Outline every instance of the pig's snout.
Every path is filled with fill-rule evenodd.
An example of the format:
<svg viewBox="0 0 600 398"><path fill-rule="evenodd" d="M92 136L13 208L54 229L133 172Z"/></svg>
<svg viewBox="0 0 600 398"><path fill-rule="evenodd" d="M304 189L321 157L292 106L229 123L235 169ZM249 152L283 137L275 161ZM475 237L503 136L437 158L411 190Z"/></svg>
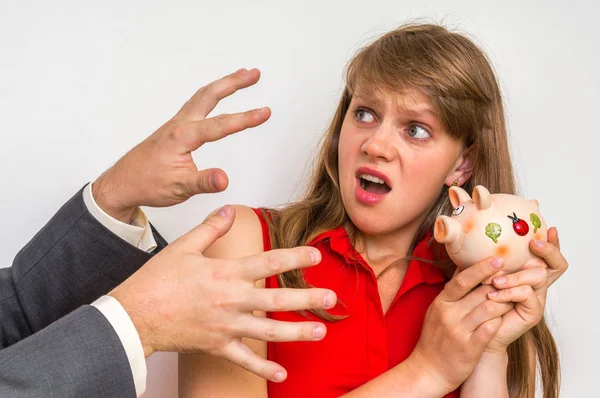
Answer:
<svg viewBox="0 0 600 398"><path fill-rule="evenodd" d="M434 225L434 239L440 243L447 244L454 242L459 239L462 232L462 228L460 223L458 221L447 216L439 216Z"/></svg>

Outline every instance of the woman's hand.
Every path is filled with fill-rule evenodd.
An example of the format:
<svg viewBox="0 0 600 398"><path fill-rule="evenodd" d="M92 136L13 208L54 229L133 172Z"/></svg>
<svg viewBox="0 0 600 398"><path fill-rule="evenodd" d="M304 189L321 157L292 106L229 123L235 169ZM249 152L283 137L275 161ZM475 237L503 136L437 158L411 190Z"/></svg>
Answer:
<svg viewBox="0 0 600 398"><path fill-rule="evenodd" d="M559 278L568 269L568 263L560 251L560 245L557 231L555 227L548 229L548 242L538 241L530 241L530 250L543 260L533 262L520 271L513 274L501 276L493 278L493 285L499 290L489 292L488 297L495 302L502 303L515 302L514 308L502 317L502 322L498 331L486 350L498 353L505 352L508 346L540 321L543 315L545 307L547 288Z"/></svg>
<svg viewBox="0 0 600 398"><path fill-rule="evenodd" d="M493 257L478 263L459 273L455 274L431 305L426 315L421 336L412 354L407 360L409 365L423 383L430 387L428 391L433 396L442 396L454 390L470 375L483 352L495 335L502 323L502 316L513 309L513 302L496 302L487 299L488 294L496 290L493 286L487 285L478 286L487 278L501 270L503 266L503 258Z"/></svg>

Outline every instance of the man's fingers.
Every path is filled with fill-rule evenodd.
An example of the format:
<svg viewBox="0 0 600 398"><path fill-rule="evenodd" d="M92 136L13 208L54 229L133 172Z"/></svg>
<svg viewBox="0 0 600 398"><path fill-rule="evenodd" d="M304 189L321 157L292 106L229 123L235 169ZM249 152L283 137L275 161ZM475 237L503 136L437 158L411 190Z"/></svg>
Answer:
<svg viewBox="0 0 600 398"><path fill-rule="evenodd" d="M547 268L538 266L538 267L527 268L512 274L495 277L491 280L495 288L501 289L505 289L523 285L528 285L532 286L534 290L538 290L547 286L548 274Z"/></svg>
<svg viewBox="0 0 600 398"><path fill-rule="evenodd" d="M214 109L218 102L239 90L246 88L257 83L260 78L261 74L258 69L247 70L243 68L232 74L215 81L206 86L200 93L196 93L194 101L194 105L198 113L204 118Z"/></svg>
<svg viewBox="0 0 600 398"><path fill-rule="evenodd" d="M465 318L465 326L469 332L474 332L483 324L488 321L501 316L505 314L513 308L515 304L506 302L496 302L491 300L487 300L471 311Z"/></svg>
<svg viewBox="0 0 600 398"><path fill-rule="evenodd" d="M186 135L185 140L186 150L191 151L196 149L206 142L213 142L235 133L257 126L268 120L271 114L270 108L266 107L258 109L232 114L223 114L204 120L188 123L186 130Z"/></svg>
<svg viewBox="0 0 600 398"><path fill-rule="evenodd" d="M321 261L321 255L318 249L310 247L298 247L289 249L279 249L266 252L238 260L244 263L239 269L243 272L243 276L247 281L252 282L295 269L305 268L317 264Z"/></svg>
<svg viewBox="0 0 600 398"><path fill-rule="evenodd" d="M548 284L551 285L568 269L568 263L557 246L550 242L546 242L538 240L532 240L529 245L529 247L534 254L542 258L548 264Z"/></svg>
<svg viewBox="0 0 600 398"><path fill-rule="evenodd" d="M274 362L266 360L255 353L247 346L238 340L234 340L226 346L223 352L224 357L233 363L238 365L246 370L270 381L279 382L283 381L287 376L286 370L280 365Z"/></svg>
<svg viewBox="0 0 600 398"><path fill-rule="evenodd" d="M252 297L248 298L243 307L246 311L255 311L257 310L270 312L283 311L297 311L315 309L325 309L332 308L336 303L337 299L335 293L327 289L316 289L318 288L304 289L274 288L272 289L254 289Z"/></svg>
<svg viewBox="0 0 600 398"><path fill-rule="evenodd" d="M257 69L245 70L247 69L241 69L236 72L215 81L201 88L191 97L178 113L178 116L188 121L201 120L205 118L215 107L219 101L241 89L248 87L258 82L261 72Z"/></svg>
<svg viewBox="0 0 600 398"><path fill-rule="evenodd" d="M218 239L227 233L231 227L235 219L235 211L232 206L226 205L210 214L202 223L177 240L183 244L188 245L194 251L202 253Z"/></svg>
<svg viewBox="0 0 600 398"><path fill-rule="evenodd" d="M455 275L446 285L441 294L444 301L457 301L463 297L475 287L481 283L486 279L501 270L503 266L503 259L500 257L494 257L483 260L478 263Z"/></svg>
<svg viewBox="0 0 600 398"><path fill-rule="evenodd" d="M317 322L291 322L279 321L268 318L258 317L248 313L233 326L235 330L234 333L239 337L251 338L257 340L275 342L304 341L317 341L323 339L326 334L326 328L324 324Z"/></svg>
<svg viewBox="0 0 600 398"><path fill-rule="evenodd" d="M226 189L229 183L227 174L223 170L216 168L203 170L190 174L186 183L187 192L192 196L197 194L212 193L220 192Z"/></svg>

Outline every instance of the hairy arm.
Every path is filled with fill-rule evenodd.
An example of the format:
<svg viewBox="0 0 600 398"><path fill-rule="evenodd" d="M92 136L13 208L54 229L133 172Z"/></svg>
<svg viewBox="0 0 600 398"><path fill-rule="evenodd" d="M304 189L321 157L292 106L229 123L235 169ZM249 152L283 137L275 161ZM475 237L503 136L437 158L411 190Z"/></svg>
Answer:
<svg viewBox="0 0 600 398"><path fill-rule="evenodd" d="M179 397L267 397L267 381L224 359L204 353L197 354L179 354ZM261 223L251 208L243 206L235 206L236 218L232 227L228 233L218 240L208 249L204 253L205 257L225 259L239 258L257 254L263 252L263 244ZM257 354L266 358L268 345L264 342L250 339L243 339L244 343ZM260 287L264 287L264 280L257 282ZM264 312L260 313L254 312L258 316L267 316Z"/></svg>

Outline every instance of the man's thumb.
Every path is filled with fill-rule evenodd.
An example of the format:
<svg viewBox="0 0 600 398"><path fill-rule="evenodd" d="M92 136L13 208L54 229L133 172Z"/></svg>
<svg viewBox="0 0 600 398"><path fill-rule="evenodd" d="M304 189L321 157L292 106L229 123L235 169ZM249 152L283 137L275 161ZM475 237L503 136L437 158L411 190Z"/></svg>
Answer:
<svg viewBox="0 0 600 398"><path fill-rule="evenodd" d="M207 193L214 193L224 191L228 185L228 179L227 174L222 170L217 168L208 169L199 171L190 175L189 180L187 184L192 195Z"/></svg>
<svg viewBox="0 0 600 398"><path fill-rule="evenodd" d="M216 210L209 214L203 222L185 235L186 244L191 244L194 248L202 253L218 239L227 233L231 227L235 219L235 211L232 206L226 205L221 208Z"/></svg>

